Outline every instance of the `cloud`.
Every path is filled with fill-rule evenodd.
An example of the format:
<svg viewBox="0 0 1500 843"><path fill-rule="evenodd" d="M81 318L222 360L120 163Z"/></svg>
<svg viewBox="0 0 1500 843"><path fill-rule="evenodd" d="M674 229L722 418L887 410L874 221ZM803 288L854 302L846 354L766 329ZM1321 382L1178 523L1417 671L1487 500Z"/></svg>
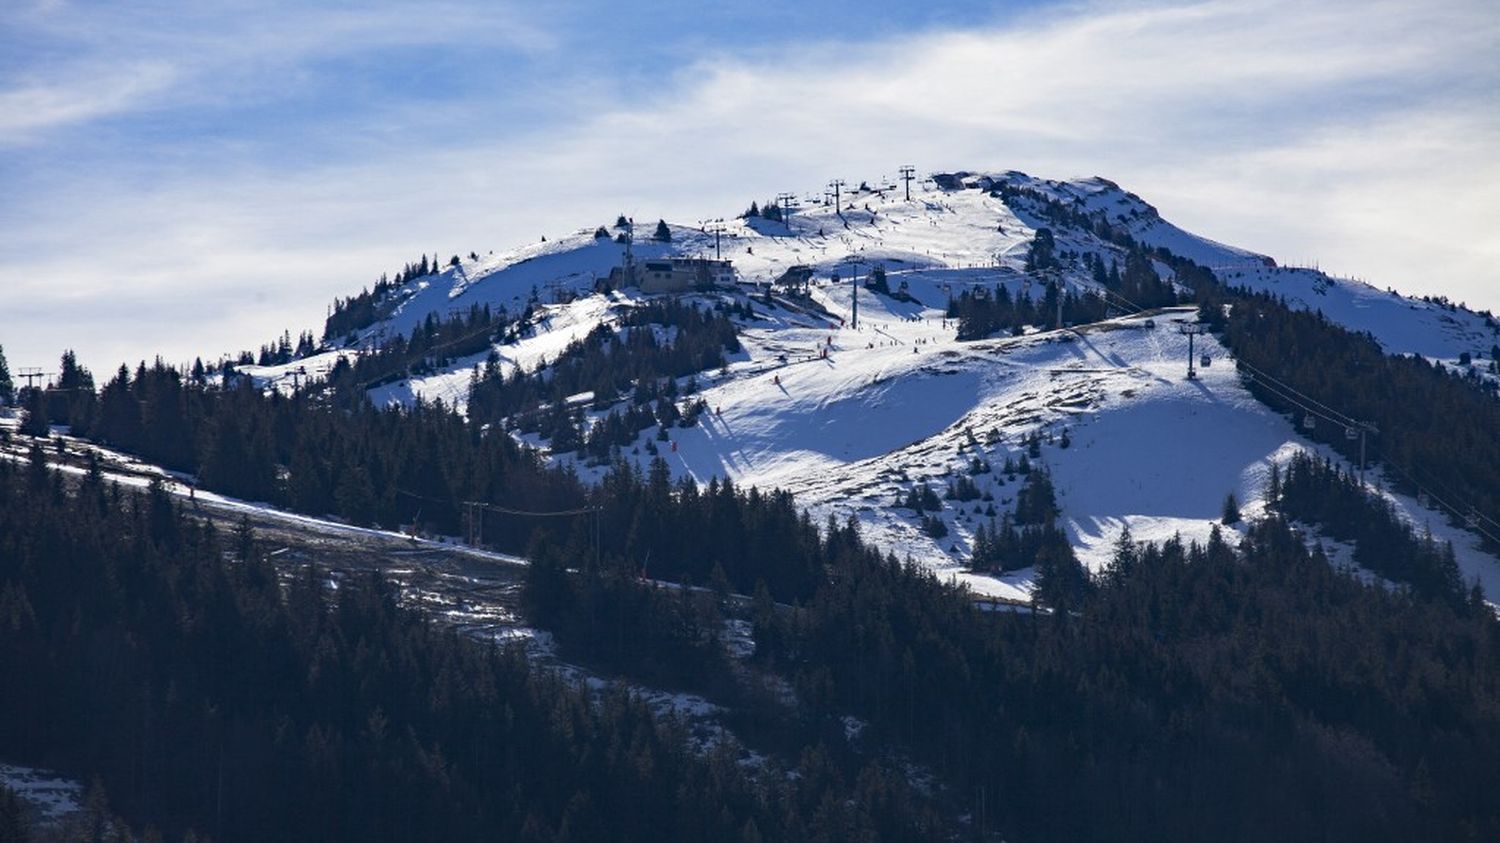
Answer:
<svg viewBox="0 0 1500 843"><path fill-rule="evenodd" d="M97 328L84 337L63 320L6 325L4 343L55 350L67 343L93 343L83 358L101 367L161 350L177 360L254 345L321 320L326 302L423 253L496 249L613 219L615 212L688 221L723 215L783 190L817 192L829 177L875 178L908 161L924 169L1021 169L1048 176L1106 175L1158 205L1166 216L1206 236L1416 292L1444 293L1482 307L1500 306L1493 284L1500 177L1500 20L1483 4L1208 2L1091 4L1039 10L999 24L852 41L796 43L750 55L698 52L648 85L623 88L595 76L563 72L550 22L512 25L514 14L451 8L452 17L421 21L403 4L367 20L292 13L242 37L195 21L173 96L213 98L246 86L274 98L274 84L224 68L260 63L277 69L268 79L297 78L332 53L360 57L409 43L411 68L467 44L473 31L511 33L506 50L547 54L544 73L486 65L482 72L553 103L534 120L495 109L485 85L445 102L370 102L345 122L312 120L302 132L333 136L339 154L305 159L295 150L185 162L148 181L123 163L81 176L58 172L39 203L0 205L0 269L43 313L72 311Z"/></svg>
<svg viewBox="0 0 1500 843"><path fill-rule="evenodd" d="M27 84L0 91L0 146L34 139L46 130L127 111L170 86L175 76L172 67L160 62L142 62L123 68L98 69L69 81Z"/></svg>
<svg viewBox="0 0 1500 843"><path fill-rule="evenodd" d="M522 15L508 4L413 3L388 1L352 7L283 2L188 5L152 2L75 7L59 2L34 5L0 28L0 46L31 54L33 67L0 85L0 144L45 141L46 131L107 117L272 101L300 95L319 82L318 68L351 57L389 56L392 63L411 62L415 71L445 50L483 45L485 49L525 55L540 55L556 48L557 39L534 15ZM335 77L324 84L346 84Z"/></svg>

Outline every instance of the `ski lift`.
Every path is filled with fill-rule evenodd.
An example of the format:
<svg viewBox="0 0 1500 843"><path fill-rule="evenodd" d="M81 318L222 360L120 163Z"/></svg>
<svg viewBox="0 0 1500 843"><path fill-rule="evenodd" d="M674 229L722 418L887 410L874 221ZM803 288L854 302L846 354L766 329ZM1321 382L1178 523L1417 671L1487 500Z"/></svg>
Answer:
<svg viewBox="0 0 1500 843"><path fill-rule="evenodd" d="M1302 420L1302 428L1305 430L1312 430L1316 428L1316 419L1310 414L1304 416Z"/></svg>
<svg viewBox="0 0 1500 843"><path fill-rule="evenodd" d="M1471 510L1467 518L1467 526L1471 529L1477 529L1479 526L1479 516L1477 510L1471 509Z"/></svg>
<svg viewBox="0 0 1500 843"><path fill-rule="evenodd" d="M1200 359L1200 366L1203 368L1207 368L1211 366L1211 362L1212 358L1209 354L1203 354Z"/></svg>
<svg viewBox="0 0 1500 843"><path fill-rule="evenodd" d="M1431 496L1425 491L1419 491L1418 500L1419 505L1424 508L1430 508L1431 504Z"/></svg>
<svg viewBox="0 0 1500 843"><path fill-rule="evenodd" d="M1346 427L1345 433L1346 439L1351 441L1357 439L1359 434L1354 427Z"/></svg>
<svg viewBox="0 0 1500 843"><path fill-rule="evenodd" d="M1144 323L1144 327L1147 329L1154 329L1156 326L1155 320L1148 318Z"/></svg>

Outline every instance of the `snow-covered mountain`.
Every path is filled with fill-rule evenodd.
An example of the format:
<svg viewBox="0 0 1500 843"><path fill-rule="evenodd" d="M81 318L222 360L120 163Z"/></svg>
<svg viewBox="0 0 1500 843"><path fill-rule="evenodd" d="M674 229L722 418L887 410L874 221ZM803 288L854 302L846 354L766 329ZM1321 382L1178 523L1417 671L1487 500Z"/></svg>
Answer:
<svg viewBox="0 0 1500 843"><path fill-rule="evenodd" d="M1207 335L1195 347L1211 364L1187 381L1188 340L1176 326L1196 319L1192 307L1139 314L1116 300L1115 316L1094 325L961 343L945 306L964 289L1004 286L1013 294L1041 294L1041 281L1026 271L1026 254L1040 227L1052 231L1066 283L1076 292L1098 292L1083 256L1123 263L1125 251L1105 237L1107 227L1210 268L1225 282L1268 292L1374 337L1391 354L1416 354L1454 364L1462 354L1489 358L1498 327L1491 317L1438 303L1415 300L1309 269L1279 267L1269 258L1193 235L1164 220L1151 205L1102 178L1054 182L1010 172L940 174L912 185L910 201L899 184L862 185L832 202L813 196L780 222L761 217L726 219L718 240L704 228L672 225L670 242L646 238L638 225L635 260L721 255L734 263L741 289L690 294L706 301L746 298L797 266L812 270L809 299L755 300L756 317L741 324L743 348L724 369L697 375L709 411L695 427L673 429L660 451L676 475L790 489L817 517L856 518L876 544L1000 598L1025 599L1033 584L1029 569L996 578L964 571L978 526L1012 506L1020 481L999 468L1030 450L1051 470L1066 530L1086 566L1101 568L1123 526L1138 539L1206 538L1231 492L1251 515L1260 508L1268 465L1300 449L1319 449L1244 389L1225 350ZM493 349L503 366L532 370L646 298L637 290L593 291L624 258L618 228L590 226L571 234L458 264L408 283L387 299L387 317L358 332L353 343L286 366L241 369L268 383L284 382L295 368L315 376L343 357L437 317L485 305L515 313L538 301L534 333ZM432 398L463 407L479 353L432 375L381 385L370 392L378 404ZM1454 542L1465 575L1500 595L1500 565L1468 535L1413 500L1391 497L1401 512ZM937 538L898 500L922 483L940 494L961 476L975 481L983 497L943 508L944 537ZM1061 225L1043 216L1043 197L1076 210L1089 224ZM878 295L848 282L882 266L895 296ZM650 428L621 454L646 464ZM603 469L579 464L585 476Z"/></svg>

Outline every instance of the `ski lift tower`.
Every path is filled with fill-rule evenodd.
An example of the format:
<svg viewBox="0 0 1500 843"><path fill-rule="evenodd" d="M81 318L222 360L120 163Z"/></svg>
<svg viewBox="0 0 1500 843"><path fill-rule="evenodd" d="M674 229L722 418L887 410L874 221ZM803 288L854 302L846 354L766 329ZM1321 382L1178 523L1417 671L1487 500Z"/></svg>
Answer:
<svg viewBox="0 0 1500 843"><path fill-rule="evenodd" d="M846 183L844 179L834 179L829 182L829 187L832 191L835 210L837 215L842 217L840 193L841 189Z"/></svg>
<svg viewBox="0 0 1500 843"><path fill-rule="evenodd" d="M850 272L852 301L850 325L853 329L858 329L858 292L859 284L858 279L857 266L862 262L856 254L849 254L842 261L849 266Z"/></svg>
<svg viewBox="0 0 1500 843"><path fill-rule="evenodd" d="M781 211L783 224L790 228L790 221L796 199L795 194L788 192L784 192L777 195L777 201Z"/></svg>
<svg viewBox="0 0 1500 843"><path fill-rule="evenodd" d="M1378 434L1378 428L1372 423L1360 421L1355 421L1346 428L1346 439L1351 440L1358 436L1360 443L1359 479L1362 487L1364 484L1364 477L1366 465L1366 440L1367 434Z"/></svg>
<svg viewBox="0 0 1500 843"><path fill-rule="evenodd" d="M909 202L911 200L910 191L910 182L914 179L915 167L908 164L900 166L899 170L901 177L905 184L905 200Z"/></svg>
<svg viewBox="0 0 1500 843"><path fill-rule="evenodd" d="M635 270L633 248L633 217L628 219L623 234L624 240L623 244L624 248L623 259L624 286L631 286L635 281Z"/></svg>
<svg viewBox="0 0 1500 843"><path fill-rule="evenodd" d="M52 373L45 372L39 367L18 367L16 377L26 379L28 389L35 388L35 381L42 380L45 382L45 378L49 377Z"/></svg>
<svg viewBox="0 0 1500 843"><path fill-rule="evenodd" d="M1194 355L1193 346L1195 337L1208 331L1208 327L1200 323L1182 323L1178 325L1179 333L1187 335L1189 343L1187 380L1194 380L1197 376L1194 367Z"/></svg>
<svg viewBox="0 0 1500 843"><path fill-rule="evenodd" d="M703 222L704 230L713 234L714 238L715 254L715 260L722 260L720 245L721 236L726 230L726 225L723 218L717 218Z"/></svg>

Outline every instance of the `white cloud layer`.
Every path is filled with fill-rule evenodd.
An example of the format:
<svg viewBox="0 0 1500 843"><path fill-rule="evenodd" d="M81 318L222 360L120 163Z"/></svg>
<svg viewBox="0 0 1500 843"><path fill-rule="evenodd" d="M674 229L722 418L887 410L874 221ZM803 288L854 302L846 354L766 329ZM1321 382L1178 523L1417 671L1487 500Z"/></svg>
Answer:
<svg viewBox="0 0 1500 843"><path fill-rule="evenodd" d="M1020 169L1046 176L1104 175L1139 193L1178 223L1205 236L1415 293L1444 294L1480 307L1500 308L1500 155L1500 18L1486 2L1384 3L1211 2L1082 6L1036 13L998 26L926 33L869 43L793 44L769 58L702 55L650 89L621 95L585 79L560 79L552 86L561 118L517 129L479 101L389 119L433 130L350 145L337 161L234 160L209 172L185 168L145 187L118 173L60 180L44 201L24 210L0 205L0 276L15 295L0 307L0 335L14 364L46 361L71 344L97 369L162 351L173 361L255 345L291 328L319 324L327 301L422 253L482 251L603 222L618 212L688 221L730 213L782 190L815 191L830 177L873 178L909 161L925 169ZM12 88L0 97L35 97L34 116L0 118L0 138L76 124L162 93L121 79L119 89L102 87L67 102L44 86ZM313 17L280 61L291 67L333 39L366 38L389 45L406 19L395 14L379 25ZM156 85L210 97L219 75L195 70L191 84L164 70ZM490 24L509 31L516 49L549 49L556 43L543 28Z"/></svg>

